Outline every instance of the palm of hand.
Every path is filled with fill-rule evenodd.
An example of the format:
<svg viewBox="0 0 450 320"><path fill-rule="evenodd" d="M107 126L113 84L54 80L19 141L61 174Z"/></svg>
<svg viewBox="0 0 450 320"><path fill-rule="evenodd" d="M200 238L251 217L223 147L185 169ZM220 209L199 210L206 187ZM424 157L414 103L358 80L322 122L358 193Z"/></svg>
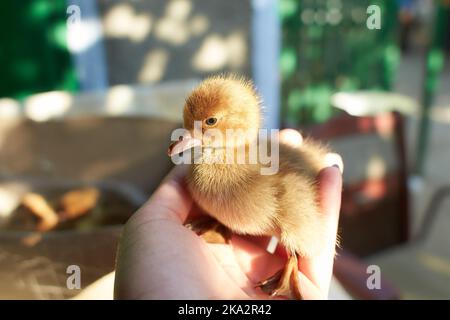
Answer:
<svg viewBox="0 0 450 320"><path fill-rule="evenodd" d="M273 256L265 250L268 239L264 238L233 236L229 244L207 244L192 231L183 226L187 218L198 214L198 209L193 206L192 200L183 183L183 167L178 167L166 179L152 197L127 223L121 240L116 272L115 295L118 298L137 299L230 299L269 298L254 287L257 282L266 278L276 272L283 266L284 258L280 249ZM329 250L316 257L300 260L300 286L303 297L317 299L326 298L331 277L336 238L337 221L340 202L341 177L337 168L326 168L319 176L319 197L324 213L329 216Z"/></svg>

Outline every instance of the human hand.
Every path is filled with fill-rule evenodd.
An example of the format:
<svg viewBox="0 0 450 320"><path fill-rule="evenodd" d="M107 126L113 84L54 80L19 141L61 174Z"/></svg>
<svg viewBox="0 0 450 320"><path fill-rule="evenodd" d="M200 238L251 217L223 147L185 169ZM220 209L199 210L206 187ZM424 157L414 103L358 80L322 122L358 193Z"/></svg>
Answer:
<svg viewBox="0 0 450 320"><path fill-rule="evenodd" d="M166 178L148 201L130 219L126 225L120 241L117 262L115 286L115 298L124 299L263 299L270 298L254 286L257 282L270 276L283 267L286 258L283 250L277 250L273 255L265 251L270 238L233 235L229 244L208 244L192 231L183 226L187 219L203 214L194 203L184 184L185 166L177 166ZM327 299L331 279L335 252L337 227L340 206L342 182L340 170L332 166L324 169L318 174L318 197L322 212L327 218L327 248L317 256L299 259L299 277L301 294L304 299ZM281 140L298 146L301 146L301 136L292 130L282 132ZM328 162L335 163L342 168L342 161L339 156L330 155Z"/></svg>

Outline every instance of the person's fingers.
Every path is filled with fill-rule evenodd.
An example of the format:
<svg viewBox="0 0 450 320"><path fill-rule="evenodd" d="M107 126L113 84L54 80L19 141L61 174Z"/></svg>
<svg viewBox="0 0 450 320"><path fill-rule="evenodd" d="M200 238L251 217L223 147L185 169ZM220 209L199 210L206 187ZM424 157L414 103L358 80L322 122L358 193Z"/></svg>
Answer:
<svg viewBox="0 0 450 320"><path fill-rule="evenodd" d="M247 236L233 235L231 242L235 255L242 271L254 284L271 276L282 268L285 262L286 258L276 253L272 254L266 251L267 244L270 239L269 237L251 237ZM279 245L280 251L284 251Z"/></svg>
<svg viewBox="0 0 450 320"><path fill-rule="evenodd" d="M179 165L173 168L147 202L133 215L132 219L142 219L146 220L151 219L166 219L175 221L182 224L186 219L192 207L193 200L185 186L184 178L186 174L187 167L183 165Z"/></svg>
<svg viewBox="0 0 450 320"><path fill-rule="evenodd" d="M316 256L302 259L299 263L299 270L313 282L324 295L328 295L329 286L331 279L334 259L335 255L337 230L341 199L342 181L342 177L339 169L333 166L324 169L319 173L318 178L319 185L318 190L318 196L322 214L327 218L325 219L327 228L326 236L326 248Z"/></svg>
<svg viewBox="0 0 450 320"><path fill-rule="evenodd" d="M298 275L299 287L301 295L303 300L323 300L327 299L327 297L323 292L322 290L318 288L316 284L311 281L306 275L299 271Z"/></svg>

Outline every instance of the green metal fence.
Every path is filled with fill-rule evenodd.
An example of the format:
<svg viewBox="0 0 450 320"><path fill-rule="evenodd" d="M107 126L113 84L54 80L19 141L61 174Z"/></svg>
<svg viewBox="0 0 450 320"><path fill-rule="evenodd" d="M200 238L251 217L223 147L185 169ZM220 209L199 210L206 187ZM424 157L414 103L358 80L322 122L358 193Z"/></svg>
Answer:
<svg viewBox="0 0 450 320"><path fill-rule="evenodd" d="M282 26L282 48L280 60L282 83L282 121L288 125L317 123L327 120L332 116L333 110L330 105L330 96L337 91L350 91L360 89L374 89L389 90L400 58L399 50L396 44L397 14L396 0L279 0L279 9ZM380 9L381 29L370 30L365 23L370 15L366 9L371 5L377 5Z"/></svg>
<svg viewBox="0 0 450 320"><path fill-rule="evenodd" d="M429 142L430 128L430 114L433 101L438 87L440 74L443 70L445 57L444 50L450 15L450 2L446 0L436 0L434 19L427 51L424 70L421 103L421 113L416 150L416 160L414 168L414 173L423 175L427 150L427 146Z"/></svg>

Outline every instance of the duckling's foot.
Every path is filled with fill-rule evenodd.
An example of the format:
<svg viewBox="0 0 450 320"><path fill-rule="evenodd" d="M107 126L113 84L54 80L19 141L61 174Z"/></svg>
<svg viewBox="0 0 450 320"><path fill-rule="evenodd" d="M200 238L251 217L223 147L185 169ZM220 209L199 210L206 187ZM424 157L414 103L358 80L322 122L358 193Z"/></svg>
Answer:
<svg viewBox="0 0 450 320"><path fill-rule="evenodd" d="M284 296L290 299L302 300L302 296L300 291L298 273L298 262L296 254L289 256L287 263L284 268L280 270L272 276L265 280L258 283L256 287L260 287L262 291L268 294L273 297L278 296Z"/></svg>
<svg viewBox="0 0 450 320"><path fill-rule="evenodd" d="M221 224L216 220L210 217L204 217L190 222L185 224L185 226L196 233L201 237L208 243L212 243L221 244L229 243L231 236L231 231Z"/></svg>

